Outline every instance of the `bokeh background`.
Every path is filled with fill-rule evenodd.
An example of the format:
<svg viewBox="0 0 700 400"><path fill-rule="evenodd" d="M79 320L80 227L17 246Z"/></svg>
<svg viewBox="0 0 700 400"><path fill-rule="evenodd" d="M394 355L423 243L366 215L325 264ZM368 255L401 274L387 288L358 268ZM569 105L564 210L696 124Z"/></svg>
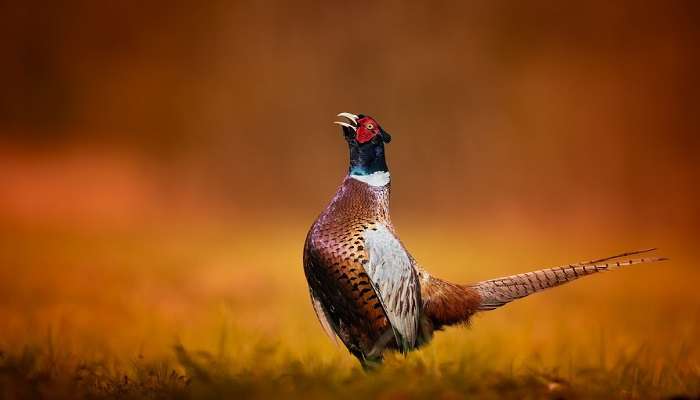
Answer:
<svg viewBox="0 0 700 400"><path fill-rule="evenodd" d="M521 301L477 318L472 329L451 329L437 336L433 346L411 357L456 363L468 353L504 369L535 363L570 371L577 365L612 365L621 358L642 354L660 372L669 360L699 370L700 298L697 293L700 228L699 35L700 6L694 1L491 2L336 2L283 1L11 2L0 3L0 351L36 346L83 359L120 360L167 357L175 343L217 354L236 354L236 364L253 363L259 343L270 343L301 362L320 360L351 369L355 361L326 341L309 305L300 254L307 229L331 197L347 170L347 150L339 129L331 123L339 111L372 114L394 138L387 151L392 175L392 212L395 225L416 258L435 274L454 281L467 282L608 255L623 250L657 246L672 261L592 278Z"/></svg>

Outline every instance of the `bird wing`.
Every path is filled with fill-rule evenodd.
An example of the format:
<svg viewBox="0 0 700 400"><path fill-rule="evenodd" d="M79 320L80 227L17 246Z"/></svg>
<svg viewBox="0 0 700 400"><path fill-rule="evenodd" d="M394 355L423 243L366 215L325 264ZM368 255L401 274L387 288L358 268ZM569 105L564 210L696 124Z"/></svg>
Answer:
<svg viewBox="0 0 700 400"><path fill-rule="evenodd" d="M420 288L416 272L410 257L403 246L390 229L380 224L364 231L364 240L368 255L368 262L365 266L366 271L393 328L397 343L401 351L406 351L415 347L418 329L420 306Z"/></svg>

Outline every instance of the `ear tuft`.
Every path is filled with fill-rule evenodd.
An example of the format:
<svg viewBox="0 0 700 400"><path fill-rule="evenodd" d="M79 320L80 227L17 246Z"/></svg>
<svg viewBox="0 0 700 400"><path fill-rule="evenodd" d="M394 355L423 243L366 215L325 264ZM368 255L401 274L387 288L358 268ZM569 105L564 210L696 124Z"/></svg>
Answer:
<svg viewBox="0 0 700 400"><path fill-rule="evenodd" d="M380 134L382 138L382 139L385 143L389 143L391 140L391 135L388 133L382 130Z"/></svg>

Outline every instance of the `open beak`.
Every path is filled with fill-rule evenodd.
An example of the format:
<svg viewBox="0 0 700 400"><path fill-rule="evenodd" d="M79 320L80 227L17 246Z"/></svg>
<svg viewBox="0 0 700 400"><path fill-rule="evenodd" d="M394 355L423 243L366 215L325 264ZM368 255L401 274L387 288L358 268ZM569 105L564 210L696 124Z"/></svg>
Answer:
<svg viewBox="0 0 700 400"><path fill-rule="evenodd" d="M352 123L334 121L334 123L351 129L354 131L358 130L356 125L359 118L358 116L350 113L345 112L341 112L336 116L343 117L347 119Z"/></svg>

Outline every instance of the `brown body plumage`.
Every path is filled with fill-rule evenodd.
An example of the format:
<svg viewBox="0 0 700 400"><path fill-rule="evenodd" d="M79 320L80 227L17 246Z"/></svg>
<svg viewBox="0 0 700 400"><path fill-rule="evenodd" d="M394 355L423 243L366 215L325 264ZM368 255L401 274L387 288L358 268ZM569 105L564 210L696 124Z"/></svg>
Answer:
<svg viewBox="0 0 700 400"><path fill-rule="evenodd" d="M663 260L659 258L614 261L622 257L646 252L654 249L625 253L606 258L480 282L472 285L455 284L432 276L420 267L397 238L389 213L390 184L382 146L391 139L372 118L343 113L353 124L343 123L345 135L351 149L351 171L324 212L316 220L308 233L304 248L304 267L315 312L324 329L334 340L337 336L366 368L381 362L384 349L394 349L404 352L412 350L428 342L435 331L447 326L467 323L476 312L490 310L527 295L595 273L627 265Z"/></svg>
<svg viewBox="0 0 700 400"><path fill-rule="evenodd" d="M364 232L369 229L375 229L375 224L389 221L388 204L389 188L375 188L350 178L346 179L326 211L315 222L307 237L304 253L304 267L312 295L324 304L333 305L317 307L316 311L320 319L327 318L337 327L336 333L328 332L332 335L337 334L354 355L367 355L383 333L391 329L388 319L364 267L370 258L365 245Z"/></svg>

